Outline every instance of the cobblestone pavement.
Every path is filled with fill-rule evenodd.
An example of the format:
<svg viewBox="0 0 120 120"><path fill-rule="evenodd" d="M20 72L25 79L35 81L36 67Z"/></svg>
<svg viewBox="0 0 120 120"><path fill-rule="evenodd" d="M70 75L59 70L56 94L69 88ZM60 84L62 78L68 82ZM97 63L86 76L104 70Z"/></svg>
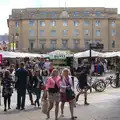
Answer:
<svg viewBox="0 0 120 120"><path fill-rule="evenodd" d="M78 117L77 120L120 120L120 88L112 89L114 88L109 88L104 91L105 92L99 93L94 92L90 94L88 94L88 99L90 103L90 105L89 106L85 106L83 105L84 101L83 102L84 98L83 95L81 95L75 109L75 115ZM11 110L6 112L6 114L3 110L3 102L1 107L0 105L0 120L46 120L46 116L41 112L41 109L36 108L33 106L31 106L27 94L26 103L26 109L23 111L19 111L15 109L16 105L16 92L14 92L14 94L12 97L12 103ZM70 120L70 116L69 107L67 103L66 102L65 110L65 114L64 112L65 117L62 118L61 116L59 119L60 120ZM51 119L49 120L54 120L54 108L51 112ZM58 115L60 116L60 114Z"/></svg>

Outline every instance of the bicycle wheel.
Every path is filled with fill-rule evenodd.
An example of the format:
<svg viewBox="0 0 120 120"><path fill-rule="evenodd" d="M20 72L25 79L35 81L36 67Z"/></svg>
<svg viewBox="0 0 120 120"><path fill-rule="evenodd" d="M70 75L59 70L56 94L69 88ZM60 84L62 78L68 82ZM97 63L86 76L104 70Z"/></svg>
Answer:
<svg viewBox="0 0 120 120"><path fill-rule="evenodd" d="M110 84L112 88L116 88L116 83L114 78L111 82L111 84Z"/></svg>
<svg viewBox="0 0 120 120"><path fill-rule="evenodd" d="M95 85L95 90L98 92L102 92L106 89L106 85L104 81L102 80L100 80L96 82Z"/></svg>

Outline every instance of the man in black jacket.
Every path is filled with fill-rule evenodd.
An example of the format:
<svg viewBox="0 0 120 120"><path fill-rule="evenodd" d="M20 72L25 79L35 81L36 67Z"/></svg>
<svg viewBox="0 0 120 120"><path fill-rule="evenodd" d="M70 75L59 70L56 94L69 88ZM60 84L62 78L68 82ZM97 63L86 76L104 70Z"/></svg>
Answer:
<svg viewBox="0 0 120 120"><path fill-rule="evenodd" d="M15 109L19 109L24 110L25 108L25 101L26 93L27 85L29 77L28 76L28 72L24 67L24 63L21 63L20 66L19 70L18 68L15 74L16 78L16 83L17 97L17 108Z"/></svg>
<svg viewBox="0 0 120 120"><path fill-rule="evenodd" d="M85 105L89 105L89 103L87 101L87 86L88 88L87 80L87 76L89 72L89 68L88 61L85 59L84 58L82 65L78 67L76 75L78 79L79 86L81 90L81 91L77 94L76 99L77 102L81 93L84 93L84 103Z"/></svg>

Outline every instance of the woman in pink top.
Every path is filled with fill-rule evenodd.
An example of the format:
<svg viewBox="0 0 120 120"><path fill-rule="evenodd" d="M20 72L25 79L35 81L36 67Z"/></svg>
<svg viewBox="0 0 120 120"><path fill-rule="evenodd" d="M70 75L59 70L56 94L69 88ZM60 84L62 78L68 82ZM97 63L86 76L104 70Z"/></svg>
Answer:
<svg viewBox="0 0 120 120"><path fill-rule="evenodd" d="M59 119L58 118L59 103L60 99L60 90L61 78L58 74L58 71L55 69L54 69L51 74L51 76L52 77L48 78L46 86L46 89L48 93L48 97L49 103L47 114L47 118L50 118L50 111L53 107L53 106L55 102L55 120Z"/></svg>

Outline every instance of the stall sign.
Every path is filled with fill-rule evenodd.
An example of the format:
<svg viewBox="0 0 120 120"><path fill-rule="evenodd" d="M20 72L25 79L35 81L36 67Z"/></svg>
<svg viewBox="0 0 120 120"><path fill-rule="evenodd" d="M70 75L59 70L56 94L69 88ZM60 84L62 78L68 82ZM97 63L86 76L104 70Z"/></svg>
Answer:
<svg viewBox="0 0 120 120"><path fill-rule="evenodd" d="M62 59L66 59L66 55L50 55L50 59L56 59L58 60Z"/></svg>
<svg viewBox="0 0 120 120"><path fill-rule="evenodd" d="M0 54L0 64L2 64L2 54Z"/></svg>

